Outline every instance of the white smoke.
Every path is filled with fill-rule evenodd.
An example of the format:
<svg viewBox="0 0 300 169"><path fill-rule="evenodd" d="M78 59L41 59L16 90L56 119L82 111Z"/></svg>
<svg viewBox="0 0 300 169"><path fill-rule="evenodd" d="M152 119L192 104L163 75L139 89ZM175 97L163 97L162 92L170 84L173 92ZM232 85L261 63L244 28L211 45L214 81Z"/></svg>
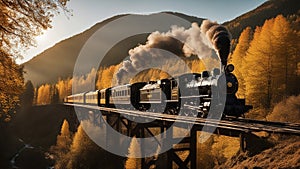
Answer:
<svg viewBox="0 0 300 169"><path fill-rule="evenodd" d="M138 46L134 48L129 50L129 60L123 61L122 65L117 74L117 80L120 85L122 81L122 77L126 74L126 75L135 74L141 70L148 65L155 64L159 62L162 66L166 60L172 57L172 55L182 56L189 57L193 55L197 55L201 59L212 56L212 49L216 49L217 53L220 48L217 43L220 35L229 37L229 34L226 28L214 22L208 20L204 20L200 28L197 23L192 23L190 29L185 29L184 27L172 26L170 31L161 33L157 31L152 33L148 36L146 44ZM150 50L154 48L162 50Z"/></svg>

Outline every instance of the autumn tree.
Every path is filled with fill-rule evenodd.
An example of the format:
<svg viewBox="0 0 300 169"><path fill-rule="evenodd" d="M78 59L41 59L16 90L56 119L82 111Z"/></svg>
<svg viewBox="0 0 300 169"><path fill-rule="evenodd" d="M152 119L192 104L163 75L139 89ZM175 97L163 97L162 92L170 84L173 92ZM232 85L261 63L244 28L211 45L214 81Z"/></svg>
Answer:
<svg viewBox="0 0 300 169"><path fill-rule="evenodd" d="M0 103L0 118L8 121L11 117L11 113L18 103L20 94L22 93L24 83L23 80L23 71L21 66L17 65L14 61L15 58L21 58L21 51L35 44L34 38L42 33L42 31L51 27L51 22L54 15L60 11L69 12L66 8L66 4L68 0L30 0L32 1L24 0L18 0L14 1L8 0L1 0L0 3L0 64Z"/></svg>
<svg viewBox="0 0 300 169"><path fill-rule="evenodd" d="M127 160L126 161L125 165L125 169L137 169L141 168L141 159L139 158L134 158L137 156L141 156L141 150L140 143L139 143L137 138L135 137L133 137L131 141L130 145L128 149L128 154L129 156Z"/></svg>
<svg viewBox="0 0 300 169"><path fill-rule="evenodd" d="M59 102L63 102L63 99L67 96L72 94L72 79L69 78L65 80L59 80L56 85L56 87L58 90L59 98Z"/></svg>
<svg viewBox="0 0 300 169"><path fill-rule="evenodd" d="M201 132L197 132L197 138L200 138L200 135L207 135L204 137L208 137L208 140L198 141L197 146L197 166L198 166L205 169L213 168L214 166L214 159L213 155L211 151L214 140L212 135L208 136L206 136L210 134L209 133Z"/></svg>
<svg viewBox="0 0 300 169"><path fill-rule="evenodd" d="M23 72L23 68L15 63L13 59L9 57L8 56L7 52L6 52L0 48L0 119L2 121L10 121L11 117L14 112L14 108L18 105L19 101L19 97L21 93L22 93L24 88L23 83L24 85Z"/></svg>
<svg viewBox="0 0 300 169"><path fill-rule="evenodd" d="M67 0L30 0L32 1L24 0L19 0L15 1L7 0L0 0L0 18L1 22L0 31L0 37L1 49L7 52L11 56L17 57L20 52L20 48L27 48L31 46L35 45L34 37L41 35L42 31L51 27L52 18L60 11L68 12L66 6Z"/></svg>
<svg viewBox="0 0 300 169"><path fill-rule="evenodd" d="M299 56L297 56L298 51L300 46L299 43L294 43L299 41L300 39L296 31L292 29L291 25L286 18L279 14L274 21L274 25L272 31L275 40L274 41L274 57L272 65L273 67L273 79L274 77L273 86L273 94L272 103L276 104L277 103L284 98L293 93L295 88L292 80L293 78L297 62L299 60Z"/></svg>
<svg viewBox="0 0 300 169"><path fill-rule="evenodd" d="M96 69L93 68L90 72L85 75L79 76L74 76L72 80L72 92L77 93L79 93L92 90L95 88L96 78L97 73Z"/></svg>
<svg viewBox="0 0 300 169"><path fill-rule="evenodd" d="M57 136L56 145L51 147L50 150L50 152L54 155L55 163L55 168L59 169L63 169L68 163L68 153L70 150L70 149L72 142L72 134L69 129L69 124L67 120L64 120L61 129L60 134Z"/></svg>
<svg viewBox="0 0 300 169"><path fill-rule="evenodd" d="M213 135L214 141L211 151L212 151L212 154L215 160L214 161L215 165L217 165L217 166L222 164L228 159L232 158L238 152L240 147L236 145L240 144L239 143L239 139L237 138L230 137L219 135Z"/></svg>
<svg viewBox="0 0 300 169"><path fill-rule="evenodd" d="M37 104L39 105L43 105L50 104L51 102L51 97L52 99L51 92L52 94L51 89L51 85L47 84L43 85L38 88L37 97Z"/></svg>
<svg viewBox="0 0 300 169"><path fill-rule="evenodd" d="M294 42L299 41L299 30L295 30L289 21L281 15L279 15L275 18L266 20L263 26L256 28L253 39L250 43L249 49L246 52L246 56L244 60L241 72L244 77L245 83L245 93L247 101L255 107L251 112L252 116L258 118L265 118L274 106L280 101L290 95L299 93L299 88L296 82L300 80L297 74L297 65L300 59L298 54L299 44ZM239 43L237 47L238 49Z"/></svg>
<svg viewBox="0 0 300 169"><path fill-rule="evenodd" d="M123 159L114 155L107 153L100 147L92 141L84 131L82 122L79 126L76 133L75 134L70 148L70 152L68 154L68 164L64 167L68 169L79 168L123 168L122 163Z"/></svg>
<svg viewBox="0 0 300 169"><path fill-rule="evenodd" d="M300 95L296 96L291 96L278 103L274 108L273 110L267 117L268 120L273 121L289 122L294 123L300 123Z"/></svg>
<svg viewBox="0 0 300 169"><path fill-rule="evenodd" d="M245 94L245 83L243 75L241 71L245 61L245 57L247 53L247 51L250 45L250 43L252 39L252 31L250 27L246 27L242 32L238 40L238 43L232 55L230 56L233 64L234 64L235 68L235 70L234 72L237 77L239 81L239 86L238 95L240 95L244 96Z"/></svg>
<svg viewBox="0 0 300 169"><path fill-rule="evenodd" d="M252 112L256 117L260 118L264 118L269 110L271 106L271 102L272 94L271 90L272 86L272 58L274 54L274 46L272 43L272 35L270 31L273 27L274 19L271 19L266 21L262 28L256 28L253 38L251 42L245 58L245 63L242 70L244 77L246 88L246 93L245 91L246 98L254 107Z"/></svg>

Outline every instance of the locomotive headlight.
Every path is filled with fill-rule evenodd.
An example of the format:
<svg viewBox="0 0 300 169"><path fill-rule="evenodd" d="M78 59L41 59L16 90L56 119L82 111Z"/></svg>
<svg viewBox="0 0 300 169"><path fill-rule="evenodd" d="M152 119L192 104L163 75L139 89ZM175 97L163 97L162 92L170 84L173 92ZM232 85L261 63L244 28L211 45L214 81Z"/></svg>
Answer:
<svg viewBox="0 0 300 169"><path fill-rule="evenodd" d="M228 82L227 85L227 87L231 88L232 86L233 88L233 84L230 82Z"/></svg>

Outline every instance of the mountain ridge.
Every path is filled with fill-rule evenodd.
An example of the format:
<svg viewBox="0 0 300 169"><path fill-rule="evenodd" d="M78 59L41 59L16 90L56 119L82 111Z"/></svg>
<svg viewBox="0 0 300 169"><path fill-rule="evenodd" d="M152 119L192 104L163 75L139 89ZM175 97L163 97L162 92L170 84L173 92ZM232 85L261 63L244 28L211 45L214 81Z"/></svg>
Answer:
<svg viewBox="0 0 300 169"><path fill-rule="evenodd" d="M73 76L73 70L77 57L79 54L81 49L87 40L99 29L106 24L119 18L130 14L124 14L112 17L105 20L96 24L83 32L63 40L57 43L52 47L47 49L30 60L24 63L25 74L24 76L26 80L31 80L34 85L36 86L47 83L55 83L59 78L64 79ZM101 62L102 65L107 66L119 63L128 55L128 50L131 49L139 44L144 44L146 41L149 34L139 34L123 40L117 44L107 53L105 58ZM163 12L165 13L175 15L185 19L191 22L197 22L200 24L204 19L196 17L174 12ZM47 65L47 67L41 66L39 65Z"/></svg>
<svg viewBox="0 0 300 169"><path fill-rule="evenodd" d="M300 15L300 5L299 0L269 0L264 3L256 8L235 18L235 19L223 23L230 31L232 35L233 39L237 39L242 31L248 26L252 28L253 31L257 26L262 26L267 19L275 18L277 15L281 14L286 17L290 15L296 14Z"/></svg>
<svg viewBox="0 0 300 169"><path fill-rule="evenodd" d="M24 63L25 77L26 80L31 80L35 86L47 83L55 83L59 78L64 79L70 77L72 78L74 65L82 47L89 37L97 30L107 23L108 23L123 16L130 15L128 14L123 14L121 15L114 16L96 24L83 32L63 40L57 43L52 47L47 49L32 59ZM279 14L284 14L285 16L295 14L299 14L299 3L295 0L271 0L264 3L258 7L232 20L223 23L229 30L231 32L233 39L237 39L242 30L249 26L253 29L257 26L261 26L265 20L276 16ZM120 61L128 55L128 50L140 44L145 44L148 34L142 34L135 37L128 38L123 40L112 48L106 55L101 64L108 66L114 64L120 63ZM162 13L171 14L187 20L191 22L197 22L199 25L205 19L176 12L167 11Z"/></svg>

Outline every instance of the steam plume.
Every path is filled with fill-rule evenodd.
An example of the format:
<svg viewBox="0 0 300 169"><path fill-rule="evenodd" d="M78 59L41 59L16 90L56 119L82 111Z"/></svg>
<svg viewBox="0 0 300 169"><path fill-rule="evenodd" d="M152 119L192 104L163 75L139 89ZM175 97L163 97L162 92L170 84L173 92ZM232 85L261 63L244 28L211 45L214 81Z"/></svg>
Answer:
<svg viewBox="0 0 300 169"><path fill-rule="evenodd" d="M212 22L208 20L204 20L201 26L201 32L205 33L206 36L209 40L213 46L213 47L216 51L221 61L222 65L226 66L227 64L227 60L230 50L230 44L231 36L229 32L224 26L220 25L215 22Z"/></svg>
<svg viewBox="0 0 300 169"><path fill-rule="evenodd" d="M188 57L192 55L197 55L200 59L212 56L212 49L216 50L220 58L223 65L227 65L227 58L229 53L230 43L230 35L226 28L216 23L206 20L204 20L200 28L197 23L192 23L190 28L186 29L182 27L172 26L170 31L163 33L157 31L152 33L148 36L146 44L138 46L134 48L129 50L129 60L124 60L121 67L116 74L117 78L118 84L121 84L122 78L125 74L129 76L135 74L141 70L148 65L154 65L158 64L162 65L166 60L171 58L173 54L174 55ZM152 50L154 49L161 49L159 50Z"/></svg>

